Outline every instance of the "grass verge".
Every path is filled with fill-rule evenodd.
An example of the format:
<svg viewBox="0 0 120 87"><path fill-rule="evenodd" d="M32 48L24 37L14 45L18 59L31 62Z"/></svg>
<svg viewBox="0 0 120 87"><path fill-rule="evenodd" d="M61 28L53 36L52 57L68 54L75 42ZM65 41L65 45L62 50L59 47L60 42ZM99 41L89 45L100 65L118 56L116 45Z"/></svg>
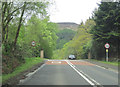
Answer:
<svg viewBox="0 0 120 87"><path fill-rule="evenodd" d="M118 62L112 62L100 61L100 62L113 65L118 66Z"/></svg>
<svg viewBox="0 0 120 87"><path fill-rule="evenodd" d="M90 60L95 61L97 61L102 63L109 64L113 65L118 66L119 63L120 65L120 62L113 62L101 61L93 59Z"/></svg>
<svg viewBox="0 0 120 87"><path fill-rule="evenodd" d="M22 72L29 69L35 65L41 62L43 62L43 59L34 57L32 58L25 58L25 60L26 62L20 66L19 66L15 69L16 70L9 74L3 74L2 77L2 83L6 82L7 80L15 76L20 74Z"/></svg>

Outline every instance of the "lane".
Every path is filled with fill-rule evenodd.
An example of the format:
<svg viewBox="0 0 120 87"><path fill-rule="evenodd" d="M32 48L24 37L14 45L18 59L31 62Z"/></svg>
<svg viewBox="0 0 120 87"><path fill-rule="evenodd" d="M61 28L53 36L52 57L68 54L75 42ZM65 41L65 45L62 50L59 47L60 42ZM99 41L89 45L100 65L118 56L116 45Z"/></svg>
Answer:
<svg viewBox="0 0 120 87"><path fill-rule="evenodd" d="M94 80L102 85L118 85L118 73L105 69L98 67L96 65L86 62L82 60L83 61L70 61L71 63L75 65L76 69L80 72L82 72L86 74L91 78L94 79Z"/></svg>
<svg viewBox="0 0 120 87"><path fill-rule="evenodd" d="M96 84L94 82L91 81L91 79L85 76L81 71L78 71L78 69L76 69L76 67L70 61L66 61L70 65L71 68L73 68L73 70L75 70L80 76L83 77L90 85L97 87L95 85L98 85L98 84ZM100 85L100 84L99 85Z"/></svg>
<svg viewBox="0 0 120 87"><path fill-rule="evenodd" d="M118 85L118 73L105 69L98 67L94 64L81 60L50 60L45 63L44 67L43 67L39 69L28 79L24 81L22 81L24 82L19 84L22 85L95 85L93 84L97 85L99 84L102 85Z"/></svg>
<svg viewBox="0 0 120 87"><path fill-rule="evenodd" d="M67 61L60 61L62 62L58 61L50 61L46 62L46 63L44 67L40 69L27 80L26 81L22 81L24 82L19 84L21 85L90 85L86 80L75 72L66 62Z"/></svg>

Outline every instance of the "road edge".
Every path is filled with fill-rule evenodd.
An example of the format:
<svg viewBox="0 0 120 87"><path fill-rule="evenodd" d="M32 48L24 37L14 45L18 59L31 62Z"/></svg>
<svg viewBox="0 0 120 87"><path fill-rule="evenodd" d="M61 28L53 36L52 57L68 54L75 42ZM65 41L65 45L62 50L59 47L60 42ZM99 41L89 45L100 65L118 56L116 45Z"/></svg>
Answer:
<svg viewBox="0 0 120 87"><path fill-rule="evenodd" d="M85 59L84 61L94 64L98 67L104 69L106 69L112 71L116 73L119 73L118 70L118 66L110 65L116 67L117 69L111 68L109 65L111 64L107 64L96 61L88 60L90 59Z"/></svg>
<svg viewBox="0 0 120 87"><path fill-rule="evenodd" d="M28 69L13 77L9 79L4 83L2 83L2 87L5 86L6 87L10 85L17 85L21 79L24 79L28 77L26 75L30 73L35 71L36 70L40 67L41 67L41 64L42 66L45 62L45 60L42 61L44 62L41 62L33 66L29 69Z"/></svg>

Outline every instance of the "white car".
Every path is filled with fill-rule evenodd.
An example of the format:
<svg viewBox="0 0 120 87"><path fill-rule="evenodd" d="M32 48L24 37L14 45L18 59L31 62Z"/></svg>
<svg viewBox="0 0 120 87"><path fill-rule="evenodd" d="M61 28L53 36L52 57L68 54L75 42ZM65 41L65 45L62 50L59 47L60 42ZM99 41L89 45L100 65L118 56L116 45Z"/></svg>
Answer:
<svg viewBox="0 0 120 87"><path fill-rule="evenodd" d="M76 59L75 55L70 55L69 54L68 59Z"/></svg>

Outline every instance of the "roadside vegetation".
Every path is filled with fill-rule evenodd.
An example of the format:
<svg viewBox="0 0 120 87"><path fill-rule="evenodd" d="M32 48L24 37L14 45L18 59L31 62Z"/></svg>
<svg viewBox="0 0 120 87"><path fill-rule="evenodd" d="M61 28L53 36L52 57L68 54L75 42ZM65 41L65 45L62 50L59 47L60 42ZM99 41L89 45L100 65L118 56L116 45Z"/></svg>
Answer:
<svg viewBox="0 0 120 87"><path fill-rule="evenodd" d="M65 44L72 40L76 33L76 31L70 29L66 29L66 28L62 30L58 30L56 34L58 38L56 44L56 48L53 52L52 60L53 59L62 59L65 58L61 56L61 50L64 46L64 44Z"/></svg>
<svg viewBox="0 0 120 87"><path fill-rule="evenodd" d="M26 62L25 58L38 57L40 57L40 51L43 50L44 50L44 57L47 58L51 58L53 54L53 50L55 49L57 37L56 33L57 31L57 26L55 23L49 22L49 16L47 10L52 3L47 0L43 0L45 1L37 2L2 2L2 24L1 22L2 28L2 74L4 75L9 74L15 71L15 67L16 68L24 64L26 64ZM35 46L32 46L32 41L35 41Z"/></svg>
<svg viewBox="0 0 120 87"><path fill-rule="evenodd" d="M60 49L63 48L64 44L68 42L73 39L73 38L75 35L76 31L74 31L70 29L62 29L64 30L59 30L56 34L58 37L56 44L56 49Z"/></svg>
<svg viewBox="0 0 120 87"><path fill-rule="evenodd" d="M112 61L111 62L103 61L92 59L89 60L94 61L95 61L107 64L118 66L120 63L120 62L116 62Z"/></svg>
<svg viewBox="0 0 120 87"><path fill-rule="evenodd" d="M20 65L19 67L15 68L15 70L11 73L7 74L3 74L2 77L2 81L3 83L9 79L13 77L18 75L26 70L27 70L31 68L35 65L39 63L43 62L44 59L37 57L39 58L36 57L32 57L34 58L25 58L25 63Z"/></svg>
<svg viewBox="0 0 120 87"><path fill-rule="evenodd" d="M100 62L113 65L118 66L118 62L112 62L100 61Z"/></svg>

